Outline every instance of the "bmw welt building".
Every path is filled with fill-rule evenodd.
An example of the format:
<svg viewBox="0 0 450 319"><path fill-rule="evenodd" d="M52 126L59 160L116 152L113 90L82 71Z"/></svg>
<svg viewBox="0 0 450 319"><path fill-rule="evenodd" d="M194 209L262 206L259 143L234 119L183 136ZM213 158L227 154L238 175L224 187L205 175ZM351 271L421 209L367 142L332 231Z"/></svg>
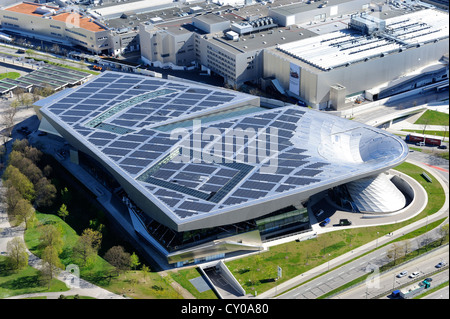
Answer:
<svg viewBox="0 0 450 319"><path fill-rule="evenodd" d="M408 148L401 139L376 128L294 105L271 109L260 108L259 97L205 85L113 72L105 72L77 88L66 90L41 102L41 129L61 136L70 144L72 161L82 166L95 166L97 170L103 170L113 193L126 204L132 224L144 244L156 247L167 259L170 264L179 265L222 257L230 253L261 250L264 240L310 228L306 202L312 195L344 185L351 185L347 188L348 198L355 211L373 211L394 212L406 206L404 197L383 172L402 163L407 158ZM372 184L374 192L358 193ZM385 191L385 196L376 189Z"/></svg>

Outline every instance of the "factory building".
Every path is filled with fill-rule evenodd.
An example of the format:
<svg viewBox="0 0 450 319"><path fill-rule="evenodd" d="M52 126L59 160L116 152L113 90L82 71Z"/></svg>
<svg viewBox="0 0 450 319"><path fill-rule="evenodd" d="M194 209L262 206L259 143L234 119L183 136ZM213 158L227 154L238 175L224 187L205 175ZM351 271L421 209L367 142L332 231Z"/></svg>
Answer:
<svg viewBox="0 0 450 319"><path fill-rule="evenodd" d="M72 46L79 46L91 52L95 53L108 52L111 46L110 39L110 32L108 28L93 17L77 11L30 2L24 2L0 8L0 20L2 28L9 33L11 33L18 37L22 36L52 42L58 44Z"/></svg>
<svg viewBox="0 0 450 319"><path fill-rule="evenodd" d="M264 77L275 77L288 94L303 100L309 105L317 109L330 108L338 109L344 106L346 97L361 96L370 100L374 100L396 94L430 83L448 79L448 60L444 58L448 53L448 14L434 9L424 9L386 19L363 15L355 15L350 21L349 28L277 46L264 51Z"/></svg>

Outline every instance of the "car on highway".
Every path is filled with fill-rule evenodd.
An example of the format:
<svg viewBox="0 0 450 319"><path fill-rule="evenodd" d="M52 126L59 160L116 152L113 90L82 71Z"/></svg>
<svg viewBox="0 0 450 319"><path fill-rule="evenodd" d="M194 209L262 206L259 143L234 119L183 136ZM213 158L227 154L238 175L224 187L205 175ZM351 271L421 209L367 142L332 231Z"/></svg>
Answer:
<svg viewBox="0 0 450 319"><path fill-rule="evenodd" d="M413 278L417 277L420 273L417 271L414 272L409 275L409 278Z"/></svg>
<svg viewBox="0 0 450 319"><path fill-rule="evenodd" d="M404 271L400 272L397 276L399 278L406 276L408 273L408 271Z"/></svg>
<svg viewBox="0 0 450 319"><path fill-rule="evenodd" d="M438 149L447 149L447 146L445 145L440 145L439 144Z"/></svg>
<svg viewBox="0 0 450 319"><path fill-rule="evenodd" d="M440 262L434 267L439 268L440 268L446 265L446 263L444 262Z"/></svg>

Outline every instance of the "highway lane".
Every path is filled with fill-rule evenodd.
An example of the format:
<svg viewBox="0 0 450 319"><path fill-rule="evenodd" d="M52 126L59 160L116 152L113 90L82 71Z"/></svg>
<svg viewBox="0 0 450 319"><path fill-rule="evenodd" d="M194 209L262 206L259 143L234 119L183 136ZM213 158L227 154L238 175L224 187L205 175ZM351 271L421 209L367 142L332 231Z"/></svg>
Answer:
<svg viewBox="0 0 450 319"><path fill-rule="evenodd" d="M447 286L426 296L420 299L449 299L449 286Z"/></svg>
<svg viewBox="0 0 450 319"><path fill-rule="evenodd" d="M344 265L325 274L283 294L277 297L277 299L315 299L349 282L375 270L389 262L388 253L392 248L392 244L389 244ZM407 242L408 252L423 246L427 241L439 238L438 229L434 229L429 232L411 240L403 241L403 243ZM402 247L407 247L404 243Z"/></svg>
<svg viewBox="0 0 450 319"><path fill-rule="evenodd" d="M399 287L417 282L417 280L409 277L410 273L417 271L420 273L418 278L432 277L432 286L436 286L445 281L448 281L448 268L442 272L433 274L432 273L440 269L435 267L439 262L444 261L448 263L449 246L447 245L422 256L381 274L374 273L374 275L371 279L355 287L345 291L333 297L333 299L370 299L386 292L388 293L380 298L383 299L388 298L391 292ZM408 271L408 275L400 278L396 277L400 272L405 270Z"/></svg>

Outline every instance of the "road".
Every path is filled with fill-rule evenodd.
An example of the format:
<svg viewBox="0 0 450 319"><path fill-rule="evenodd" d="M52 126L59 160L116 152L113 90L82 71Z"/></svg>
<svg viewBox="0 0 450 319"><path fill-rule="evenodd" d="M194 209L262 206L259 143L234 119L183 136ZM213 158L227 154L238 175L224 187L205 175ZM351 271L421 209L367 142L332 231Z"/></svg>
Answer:
<svg viewBox="0 0 450 319"><path fill-rule="evenodd" d="M302 285L276 298L278 299L315 299L335 289L376 269L389 262L388 252L392 247L392 243L390 245L380 248L355 260L325 274ZM437 230L432 230L432 231L408 242L409 251L416 249L418 247L423 245L425 239L438 238ZM447 247L447 255L448 253L448 245ZM435 263L436 265L440 260ZM380 292L374 294L379 294Z"/></svg>
<svg viewBox="0 0 450 319"><path fill-rule="evenodd" d="M408 275L415 271L421 272L418 278L432 277L432 286L436 286L443 282L448 281L449 270L447 269L441 272L433 274L432 273L439 269L435 268L435 265L442 261L448 262L449 246L447 245L437 250L410 261L402 265L381 274L374 273L374 278L351 289L345 291L333 297L332 299L360 299L373 298L378 295L388 292L387 294L381 297L381 299L388 298L388 295L394 290L405 285L412 284L418 280L406 276L399 278L396 276L402 271L408 271Z"/></svg>
<svg viewBox="0 0 450 319"><path fill-rule="evenodd" d="M450 91L446 90L438 93L430 91L429 93L410 96L399 99L392 102L388 102L383 105L375 107L369 110L359 113L355 112L353 119L354 120L362 123L366 123L372 120L385 117L388 114L394 113L410 108L417 106L424 105L431 102L444 100L449 98L449 92Z"/></svg>
<svg viewBox="0 0 450 319"><path fill-rule="evenodd" d="M449 299L449 287L447 286L426 296L421 299Z"/></svg>

